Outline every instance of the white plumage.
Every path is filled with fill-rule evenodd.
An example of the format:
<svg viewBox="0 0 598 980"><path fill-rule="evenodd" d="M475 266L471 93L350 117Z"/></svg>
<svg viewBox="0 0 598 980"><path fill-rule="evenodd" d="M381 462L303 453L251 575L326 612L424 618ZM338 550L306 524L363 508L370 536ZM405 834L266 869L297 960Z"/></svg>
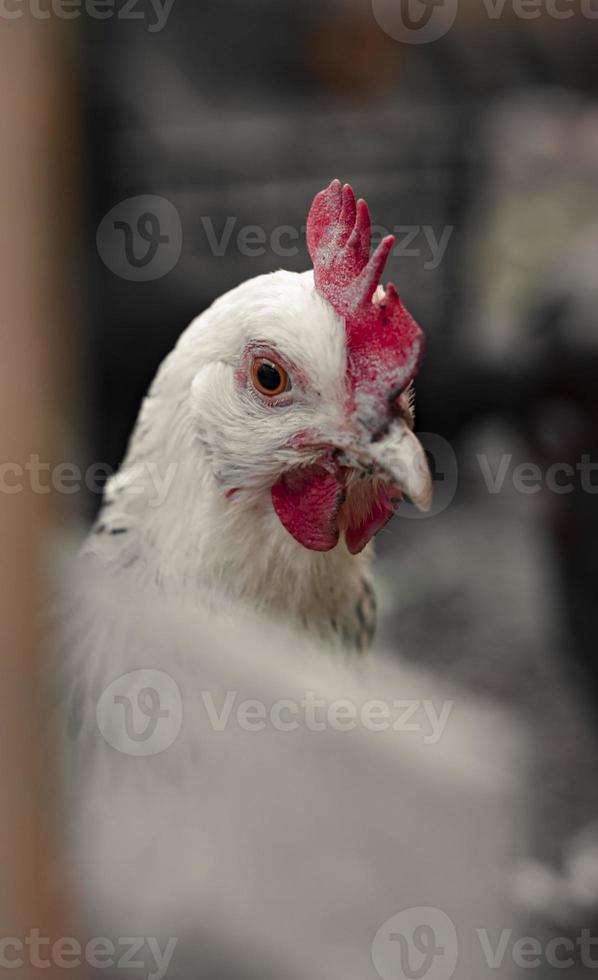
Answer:
<svg viewBox="0 0 598 980"><path fill-rule="evenodd" d="M123 465L107 486L103 509L85 547L85 553L115 574L158 593L220 604L232 599L306 625L334 641L352 636L360 646L366 639L360 616L371 619L370 552L350 556L342 540L334 550L320 553L303 547L282 526L271 505L270 488L279 475L293 466L307 465L317 457L317 450L292 449L293 436L306 430L324 432L339 444L350 441L344 405L346 357L343 321L313 287L313 272L298 274L281 271L249 280L221 297L189 326L161 366L140 411ZM291 407L282 410L263 405L237 386L235 376L247 345L256 341L278 350L309 378L309 390L299 392ZM243 487L231 497L226 492Z"/></svg>

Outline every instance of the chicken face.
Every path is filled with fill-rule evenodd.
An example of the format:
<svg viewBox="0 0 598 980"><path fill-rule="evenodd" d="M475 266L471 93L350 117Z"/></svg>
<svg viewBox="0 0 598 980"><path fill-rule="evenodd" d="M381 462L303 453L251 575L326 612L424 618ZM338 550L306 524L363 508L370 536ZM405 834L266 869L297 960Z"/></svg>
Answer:
<svg viewBox="0 0 598 980"><path fill-rule="evenodd" d="M306 549L330 551L343 534L349 551L357 554L391 517L405 493L424 511L431 504L431 480L425 453L413 433L409 387L423 351L423 336L392 288L378 289L378 277L392 241L387 239L369 259L369 217L363 201L356 204L351 191L336 182L314 201L308 222L308 242L316 271L299 275L281 272L251 280L221 299L210 309L210 329L202 328L201 344L212 348L192 386L197 428L218 486L231 507L265 493L283 527Z"/></svg>

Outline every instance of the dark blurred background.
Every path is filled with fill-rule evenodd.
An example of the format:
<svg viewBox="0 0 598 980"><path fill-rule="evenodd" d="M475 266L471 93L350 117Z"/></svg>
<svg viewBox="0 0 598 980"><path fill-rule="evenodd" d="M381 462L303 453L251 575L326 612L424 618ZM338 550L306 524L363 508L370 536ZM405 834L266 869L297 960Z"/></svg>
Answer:
<svg viewBox="0 0 598 980"><path fill-rule="evenodd" d="M379 539L382 637L402 656L516 710L535 733L535 855L557 877L544 879L532 864L521 877L521 899L549 916L556 913L550 904L596 808L598 673L594 625L598 580L598 474L587 468L597 460L598 343L596 316L598 239L598 6L573 0L525 5L462 0L443 36L419 44L401 28L406 14L435 16L441 5L370 3L366 0L176 0L162 24L151 3L137 4L138 19L80 20L86 204L82 272L83 439L88 460L118 467L144 392L160 363L189 321L223 292L246 278L282 267L299 270L309 267L302 229L312 196L335 176L350 182L369 203L374 222L397 232L398 247L386 271L428 336L427 355L417 383L417 425L429 438L440 505L427 520L399 519ZM165 234L152 267L142 264L154 234ZM515 468L521 463L539 466L540 480L526 482ZM257 247L239 244L238 232L258 228ZM598 891L598 864L594 863L594 894L578 914L584 921ZM120 223L118 234L106 235L102 221L108 213ZM83 510L90 521L100 502L90 493ZM290 226L297 234L275 244L279 226ZM553 463L571 466L555 475Z"/></svg>

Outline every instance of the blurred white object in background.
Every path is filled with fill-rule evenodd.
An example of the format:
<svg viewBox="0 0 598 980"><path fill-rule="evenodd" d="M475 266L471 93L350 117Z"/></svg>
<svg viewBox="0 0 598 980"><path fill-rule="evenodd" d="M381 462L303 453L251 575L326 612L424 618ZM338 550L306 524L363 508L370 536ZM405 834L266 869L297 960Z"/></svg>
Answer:
<svg viewBox="0 0 598 980"><path fill-rule="evenodd" d="M447 980L457 968L460 980L511 977L514 962L507 955L499 968L490 966L478 929L494 944L502 928L516 926L508 900L508 872L525 810L525 735L507 716L422 673L390 665L382 657L360 664L342 662L263 622L165 604L161 610L92 580L82 588L71 585L75 608L67 620L67 659L58 683L65 725L71 848L86 932L100 937L151 937L168 956L168 980L202 977L349 980L418 976ZM156 972L154 955L145 943L146 973Z"/></svg>

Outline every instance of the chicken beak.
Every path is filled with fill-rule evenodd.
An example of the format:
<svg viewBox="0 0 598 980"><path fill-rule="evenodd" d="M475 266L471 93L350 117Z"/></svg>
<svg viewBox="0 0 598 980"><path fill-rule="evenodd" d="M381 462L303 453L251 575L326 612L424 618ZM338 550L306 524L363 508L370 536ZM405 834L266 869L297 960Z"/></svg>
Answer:
<svg viewBox="0 0 598 980"><path fill-rule="evenodd" d="M368 453L376 469L386 476L407 495L420 511L427 512L430 508L432 503L433 483L425 450L405 420L400 418L393 421L386 434L368 447Z"/></svg>

